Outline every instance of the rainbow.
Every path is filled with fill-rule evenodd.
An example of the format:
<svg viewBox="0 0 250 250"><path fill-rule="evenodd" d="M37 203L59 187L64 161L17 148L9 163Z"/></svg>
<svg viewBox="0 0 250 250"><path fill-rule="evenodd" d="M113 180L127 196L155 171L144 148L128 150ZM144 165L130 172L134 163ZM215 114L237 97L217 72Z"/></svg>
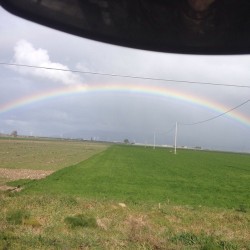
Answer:
<svg viewBox="0 0 250 250"><path fill-rule="evenodd" d="M93 84L88 86L79 84L79 85L66 86L54 89L48 91L40 92L11 101L0 105L0 115L7 112L20 107L28 105L33 103L55 98L60 97L67 96L73 94L84 94L96 92L110 92L133 93L141 95L157 96L163 98L171 98L208 108L217 112L218 113L223 113L228 111L231 107L226 106L222 104L204 98L189 94L180 92L160 86L150 85L143 85L121 84ZM237 109L225 115L239 122L249 127L250 127L250 116L244 114L239 112Z"/></svg>

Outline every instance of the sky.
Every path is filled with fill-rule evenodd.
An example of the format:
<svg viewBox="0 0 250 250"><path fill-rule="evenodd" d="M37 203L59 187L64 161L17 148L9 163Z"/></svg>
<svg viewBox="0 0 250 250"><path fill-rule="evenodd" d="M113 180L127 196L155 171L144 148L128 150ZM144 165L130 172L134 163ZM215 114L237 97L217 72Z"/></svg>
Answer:
<svg viewBox="0 0 250 250"><path fill-rule="evenodd" d="M195 123L212 118L250 99L250 89L233 87L217 86L170 81L158 81L107 76L0 65L0 133L10 134L14 129L21 135L45 136L71 138L91 139L109 141L122 141L127 138L132 142L146 144L154 144L154 134L156 145L173 145L174 141L176 121L178 125L177 146L200 147L213 150L222 150L250 152L250 102L228 114L209 121L195 125L183 125L190 123ZM0 7L0 62L13 63L55 68L123 75L127 75L183 81L192 81L239 85L250 85L250 55L232 56L210 56L182 55L145 51L119 47L81 38L41 26L11 15Z"/></svg>

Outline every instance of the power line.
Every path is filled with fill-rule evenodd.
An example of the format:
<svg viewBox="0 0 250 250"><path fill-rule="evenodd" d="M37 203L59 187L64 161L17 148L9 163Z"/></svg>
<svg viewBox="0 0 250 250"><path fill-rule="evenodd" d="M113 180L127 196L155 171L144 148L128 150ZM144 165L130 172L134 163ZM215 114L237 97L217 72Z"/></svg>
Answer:
<svg viewBox="0 0 250 250"><path fill-rule="evenodd" d="M206 82L190 81L178 80L159 78L145 77L137 76L125 75L117 74L105 73L89 71L83 71L77 70L65 69L46 67L31 65L20 64L12 63L0 62L0 65L15 66L20 67L24 67L41 69L52 70L68 72L97 75L115 77L129 78L136 79L150 80L157 81L173 82L178 83L188 83L192 84L211 85L216 86L233 87L246 88L250 88L250 86L248 85L243 85L225 84ZM249 99L244 102L230 109L229 110L218 115L205 120L200 121L192 123L178 123L178 125L184 125L188 126L195 125L207 122L218 118L246 104L250 101L250 99ZM168 131L164 133L166 134L170 133L173 129L174 127Z"/></svg>
<svg viewBox="0 0 250 250"><path fill-rule="evenodd" d="M175 125L173 125L168 131L164 132L156 133L158 135L167 135L172 132L175 128Z"/></svg>
<svg viewBox="0 0 250 250"><path fill-rule="evenodd" d="M166 132L165 131L165 135L169 134L171 132L175 129L175 124L173 127Z"/></svg>
<svg viewBox="0 0 250 250"><path fill-rule="evenodd" d="M174 148L174 152L176 155L177 143L177 126L180 125L184 125L188 126L195 125L211 121L212 120L213 120L225 115L225 114L229 113L234 110L248 103L249 101L250 103L250 99L247 100L240 104L228 110L227 111L215 116L208 119L192 123L177 123L176 121L175 137Z"/></svg>
<svg viewBox="0 0 250 250"><path fill-rule="evenodd" d="M51 70L68 72L84 74L96 75L112 77L126 78L135 79L147 80L158 81L168 82L181 84L184 83L192 84L207 85L218 86L229 87L246 88L250 88L250 85L245 85L227 84L208 82L193 81L183 80L178 80L161 78L147 77L132 75L128 75L116 74L99 72L89 71L85 71L66 69L47 67L45 67L32 65L20 64L12 63L0 62L0 65L14 66L21 67L33 68Z"/></svg>
<svg viewBox="0 0 250 250"><path fill-rule="evenodd" d="M228 113L229 113L234 110L235 110L244 105L248 103L249 101L250 103L250 99L247 100L240 104L228 110L227 111L215 116L208 119L192 123L178 123L178 125L183 125L188 126L195 125L207 122L218 118L227 114Z"/></svg>

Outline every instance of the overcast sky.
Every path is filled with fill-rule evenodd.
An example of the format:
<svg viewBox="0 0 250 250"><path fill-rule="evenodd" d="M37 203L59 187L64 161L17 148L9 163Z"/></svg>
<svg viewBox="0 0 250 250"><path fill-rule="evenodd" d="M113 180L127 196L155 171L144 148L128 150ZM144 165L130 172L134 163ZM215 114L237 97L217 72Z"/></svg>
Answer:
<svg viewBox="0 0 250 250"><path fill-rule="evenodd" d="M9 133L16 129L19 134L27 135L48 136L118 141L122 141L126 138L133 142L152 144L156 133L156 143L172 145L174 138L174 130L171 130L176 122L191 123L207 119L220 114L217 110L173 97L161 96L141 91L132 91L135 86L144 89L148 87L152 89L161 88L174 92L225 106L229 109L249 99L250 89L245 88L225 87L157 81L150 81L139 79L118 78L56 71L4 66L0 65L0 107L17 100L64 87L69 89L76 86L87 87L85 92L59 96L34 102L13 108L5 112L0 112L0 133ZM0 62L24 64L58 68L118 74L181 80L222 83L241 85L250 85L250 56L201 56L179 55L141 51L104 44L80 38L40 26L14 16L0 8ZM193 126L178 126L178 145L199 146L210 149L231 150L250 152L250 124L244 124L230 116L223 116L209 122ZM250 121L250 102L236 111ZM110 85L123 86L124 91L101 90ZM96 85L100 91L91 91Z"/></svg>

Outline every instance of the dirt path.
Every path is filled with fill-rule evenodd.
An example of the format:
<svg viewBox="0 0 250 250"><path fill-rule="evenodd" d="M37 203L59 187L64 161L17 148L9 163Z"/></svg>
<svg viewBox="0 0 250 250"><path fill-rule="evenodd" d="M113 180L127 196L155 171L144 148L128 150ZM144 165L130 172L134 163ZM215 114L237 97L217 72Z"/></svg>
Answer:
<svg viewBox="0 0 250 250"><path fill-rule="evenodd" d="M43 170L39 170L21 169L12 169L0 168L0 177L2 177L8 179L9 181L21 179L40 179L44 178L49 175L53 173L54 171ZM13 187L11 187L4 185L0 185L0 190L4 190L13 189Z"/></svg>

